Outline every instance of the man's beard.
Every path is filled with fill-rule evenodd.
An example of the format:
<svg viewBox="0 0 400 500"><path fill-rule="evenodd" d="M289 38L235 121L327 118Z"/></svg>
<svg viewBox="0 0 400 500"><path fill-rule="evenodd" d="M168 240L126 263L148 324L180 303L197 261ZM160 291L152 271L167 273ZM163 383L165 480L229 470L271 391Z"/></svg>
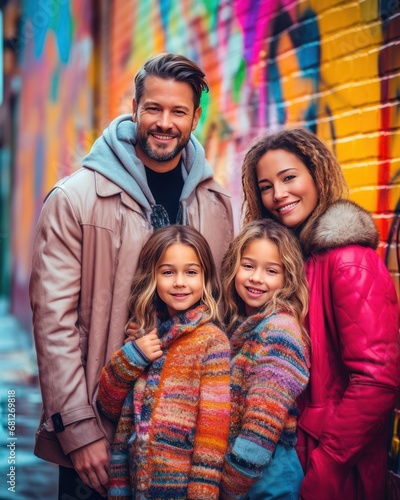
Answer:
<svg viewBox="0 0 400 500"><path fill-rule="evenodd" d="M166 162L171 160L178 156L178 155L185 147L189 141L190 135L186 137L182 136L179 138L175 147L172 151L167 151L163 152L161 146L157 149L152 147L149 142L147 135L142 134L138 127L137 132L136 140L137 144L146 155L151 159L155 161L162 162ZM161 135L166 133L165 132L155 132Z"/></svg>

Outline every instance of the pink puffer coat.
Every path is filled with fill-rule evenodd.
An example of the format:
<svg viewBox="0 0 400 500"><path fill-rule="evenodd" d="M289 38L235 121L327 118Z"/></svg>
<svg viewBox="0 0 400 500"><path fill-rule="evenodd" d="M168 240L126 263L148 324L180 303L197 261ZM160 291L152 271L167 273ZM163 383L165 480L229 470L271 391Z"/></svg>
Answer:
<svg viewBox="0 0 400 500"><path fill-rule="evenodd" d="M400 382L399 347L399 315L398 302L393 281L385 266L374 250L378 241L377 231L369 214L351 202L339 201L319 219L313 238L314 252L308 260L306 268L310 289L310 306L308 320L312 347L310 381L308 388L299 402L300 413L297 450L306 473L301 492L302 499L380 500L384 499L387 449L388 421L390 413L394 407Z"/></svg>

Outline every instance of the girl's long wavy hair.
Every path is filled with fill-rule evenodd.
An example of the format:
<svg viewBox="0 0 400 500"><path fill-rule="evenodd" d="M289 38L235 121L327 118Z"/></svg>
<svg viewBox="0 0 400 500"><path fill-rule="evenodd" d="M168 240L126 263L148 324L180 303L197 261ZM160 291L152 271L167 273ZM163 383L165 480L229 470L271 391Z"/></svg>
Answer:
<svg viewBox="0 0 400 500"><path fill-rule="evenodd" d="M302 226L299 236L305 254L310 253L310 234L318 217L325 212L327 208L343 196L348 194L348 188L341 167L333 154L323 142L314 134L306 129L296 128L281 131L259 139L247 152L244 158L242 168L242 184L244 197L242 207L242 214L244 223L263 218L276 219L263 205L260 190L258 186L256 169L260 158L270 150L281 149L293 154L306 166L314 181L318 195L318 203L314 210Z"/></svg>
<svg viewBox="0 0 400 500"><path fill-rule="evenodd" d="M215 265L209 245L203 236L195 229L189 226L171 225L159 229L151 235L140 252L137 269L132 283L129 301L129 322L135 322L138 329L148 331L156 325L157 312L166 312L166 307L159 297L157 291L156 276L157 264L170 246L177 243L191 247L195 252L200 262L203 275L203 290L202 301L208 308L208 320L220 324L218 305L220 298L220 286L217 276Z"/></svg>
<svg viewBox="0 0 400 500"><path fill-rule="evenodd" d="M260 311L268 311L283 310L292 314L297 321L301 329L304 342L309 343L309 337L304 325L304 320L308 310L308 303L309 295L302 254L299 242L292 232L277 222L267 219L261 219L245 225L237 237L231 242L223 259L221 272L223 313L228 333L231 333L239 316L245 315L245 303L236 291L235 278L238 272L243 254L251 242L262 239L268 240L277 246L284 269L284 282L282 288L276 290L271 300Z"/></svg>

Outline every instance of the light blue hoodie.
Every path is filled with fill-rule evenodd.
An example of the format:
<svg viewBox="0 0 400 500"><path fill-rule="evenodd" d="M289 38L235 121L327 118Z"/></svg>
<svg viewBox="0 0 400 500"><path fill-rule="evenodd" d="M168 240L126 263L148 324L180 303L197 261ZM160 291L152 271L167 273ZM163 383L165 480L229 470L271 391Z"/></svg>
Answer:
<svg viewBox="0 0 400 500"><path fill-rule="evenodd" d="M153 212L158 207L148 185L144 165L136 155L135 147L136 141L136 126L129 113L118 117L104 130L103 135L98 138L93 145L89 154L83 158L82 166L98 172L119 186L143 207L147 217L151 222ZM205 157L204 149L192 133L189 142L183 150L181 163L184 185L180 199L180 211L182 215L182 223L186 224L187 217L186 212L186 201L200 183L205 180L213 177L213 172Z"/></svg>

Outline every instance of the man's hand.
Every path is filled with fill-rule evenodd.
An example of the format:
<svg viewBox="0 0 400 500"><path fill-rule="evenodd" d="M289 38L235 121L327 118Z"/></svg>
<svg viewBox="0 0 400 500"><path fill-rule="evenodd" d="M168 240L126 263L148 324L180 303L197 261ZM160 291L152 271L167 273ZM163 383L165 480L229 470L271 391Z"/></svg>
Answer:
<svg viewBox="0 0 400 500"><path fill-rule="evenodd" d="M151 361L155 360L162 356L163 352L161 349L161 343L158 337L156 328L155 328L144 336L135 340L136 344L146 357Z"/></svg>
<svg viewBox="0 0 400 500"><path fill-rule="evenodd" d="M70 453L70 457L72 461L74 468L78 474L83 483L90 487L106 498L108 489L108 472L111 455L108 441L104 438L101 439L75 450Z"/></svg>
<svg viewBox="0 0 400 500"><path fill-rule="evenodd" d="M124 341L124 344L130 342L143 335L145 332L140 330L138 324L134 322L130 322L128 326L126 327L125 332L126 337Z"/></svg>

